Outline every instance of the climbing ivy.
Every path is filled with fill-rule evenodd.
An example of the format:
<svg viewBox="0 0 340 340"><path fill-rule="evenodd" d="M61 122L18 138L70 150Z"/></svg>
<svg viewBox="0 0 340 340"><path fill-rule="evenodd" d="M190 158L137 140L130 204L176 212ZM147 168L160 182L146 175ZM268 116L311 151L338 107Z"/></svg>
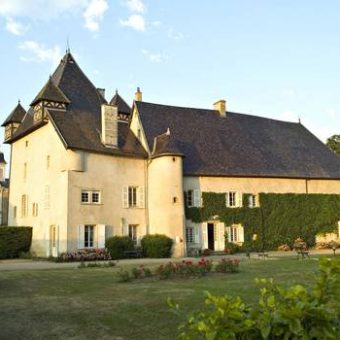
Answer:
<svg viewBox="0 0 340 340"><path fill-rule="evenodd" d="M340 195L312 194L270 194L260 193L259 198L260 206L255 208L248 208L249 194L243 194L243 207L237 208L230 208L226 207L226 197L225 193L202 192L203 206L199 208L197 207L186 208L186 218L198 223L215 219L225 223L225 225L230 225L234 223L240 223L244 226L245 248L256 250L266 250L275 249L280 245L287 243L288 245L292 246L296 238L301 237L312 247L315 243L315 235L320 233L331 232L336 229L336 224L340 219ZM257 239L253 240L253 234L257 234Z"/></svg>

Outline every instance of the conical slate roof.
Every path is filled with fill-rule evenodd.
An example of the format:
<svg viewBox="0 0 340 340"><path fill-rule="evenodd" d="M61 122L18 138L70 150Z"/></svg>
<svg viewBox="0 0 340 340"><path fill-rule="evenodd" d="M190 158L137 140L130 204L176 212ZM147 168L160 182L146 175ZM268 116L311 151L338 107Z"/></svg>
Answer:
<svg viewBox="0 0 340 340"><path fill-rule="evenodd" d="M115 94L113 97L110 102L110 106L111 105L117 106L119 114L120 113L129 114L131 113L131 109L127 103L125 101L118 93L118 91L117 90Z"/></svg>
<svg viewBox="0 0 340 340"><path fill-rule="evenodd" d="M154 142L153 149L152 157L154 158L166 155L171 155L184 156L184 155L180 150L175 139L171 134L169 129L168 128L167 132L154 138Z"/></svg>
<svg viewBox="0 0 340 340"><path fill-rule="evenodd" d="M24 109L20 103L19 101L17 105L14 109L6 119L3 123L2 126L4 126L10 123L21 123L26 113L25 109Z"/></svg>
<svg viewBox="0 0 340 340"><path fill-rule="evenodd" d="M51 76L45 85L37 95L30 105L33 106L38 102L42 100L51 101L68 104L70 103L70 101L61 90L58 86L56 86L54 82Z"/></svg>

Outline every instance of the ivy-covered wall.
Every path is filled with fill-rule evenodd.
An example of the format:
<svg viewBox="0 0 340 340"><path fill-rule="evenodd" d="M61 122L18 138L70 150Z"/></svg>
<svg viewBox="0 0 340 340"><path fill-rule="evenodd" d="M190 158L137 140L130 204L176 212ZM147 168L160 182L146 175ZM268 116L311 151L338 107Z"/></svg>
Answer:
<svg viewBox="0 0 340 340"><path fill-rule="evenodd" d="M297 237L301 237L306 241L309 246L313 246L315 242L315 235L319 233L331 232L337 229L337 223L340 219L340 195L314 194L270 194L260 193L259 198L260 207L254 208L248 208L248 201L249 194L243 194L243 207L239 208L226 208L226 195L222 193L203 192L202 196L203 200L203 206L199 208L186 208L186 218L198 223L211 220L215 218L229 226L234 223L241 223L244 227L244 234L245 240L244 247L249 249L264 250L276 249L280 245L288 243L291 247ZM257 241L252 240L254 234L257 234Z"/></svg>

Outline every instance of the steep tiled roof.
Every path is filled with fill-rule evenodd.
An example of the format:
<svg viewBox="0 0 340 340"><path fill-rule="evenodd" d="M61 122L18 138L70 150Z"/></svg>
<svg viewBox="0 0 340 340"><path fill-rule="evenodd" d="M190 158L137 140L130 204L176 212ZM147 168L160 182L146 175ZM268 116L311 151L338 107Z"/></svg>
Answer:
<svg viewBox="0 0 340 340"><path fill-rule="evenodd" d="M22 106L19 102L12 112L10 114L3 123L2 126L4 126L10 123L20 123L24 117L26 113L25 109Z"/></svg>
<svg viewBox="0 0 340 340"><path fill-rule="evenodd" d="M131 109L127 103L124 100L118 93L118 91L117 90L115 94L113 97L110 102L110 105L114 105L117 106L118 110L119 113L123 113L129 115L130 115L131 111Z"/></svg>
<svg viewBox="0 0 340 340"><path fill-rule="evenodd" d="M227 112L225 118L221 117L217 111L211 110L187 108L155 104L143 102L136 102L135 104L140 116L149 146L153 145L154 138L161 134L169 127L179 149L185 156L183 165L185 175L265 177L308 178L340 178L340 159L302 125L298 123L292 123L243 114Z"/></svg>
<svg viewBox="0 0 340 340"><path fill-rule="evenodd" d="M51 76L45 85L40 91L30 105L32 106L36 104L38 102L42 100L52 101L62 103L68 104L70 102L69 100L61 90L58 86L55 85L53 80Z"/></svg>
<svg viewBox="0 0 340 340"><path fill-rule="evenodd" d="M66 111L55 110L49 109L49 115L54 125L68 148L81 149L95 152L144 158L147 154L139 142L128 128L128 124L125 123L119 124L119 148L106 148L101 142L100 131L101 133L101 105L107 102L100 94L97 89L90 81L77 64L71 54L67 53L62 60L50 79L50 83L60 90L69 101ZM30 108L21 125L9 142L13 142L33 130L46 123L33 124L32 111Z"/></svg>

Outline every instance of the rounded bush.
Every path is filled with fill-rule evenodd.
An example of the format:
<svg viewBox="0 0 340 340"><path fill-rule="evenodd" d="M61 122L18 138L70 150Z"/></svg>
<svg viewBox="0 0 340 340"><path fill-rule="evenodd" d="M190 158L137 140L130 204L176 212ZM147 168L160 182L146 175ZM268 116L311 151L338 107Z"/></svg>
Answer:
<svg viewBox="0 0 340 340"><path fill-rule="evenodd" d="M125 253L125 251L133 250L134 248L134 243L132 239L130 237L126 236L114 236L109 238L108 238L105 243L106 248L110 254L112 259L122 259L126 257L124 253Z"/></svg>
<svg viewBox="0 0 340 340"><path fill-rule="evenodd" d="M141 242L143 253L145 257L154 258L166 258L171 257L172 251L173 240L165 235L155 234L151 235L147 235L142 238Z"/></svg>
<svg viewBox="0 0 340 340"><path fill-rule="evenodd" d="M8 226L10 227L0 227L0 259L13 258L18 257L21 252L28 252L30 249L32 238L32 227L14 227Z"/></svg>

